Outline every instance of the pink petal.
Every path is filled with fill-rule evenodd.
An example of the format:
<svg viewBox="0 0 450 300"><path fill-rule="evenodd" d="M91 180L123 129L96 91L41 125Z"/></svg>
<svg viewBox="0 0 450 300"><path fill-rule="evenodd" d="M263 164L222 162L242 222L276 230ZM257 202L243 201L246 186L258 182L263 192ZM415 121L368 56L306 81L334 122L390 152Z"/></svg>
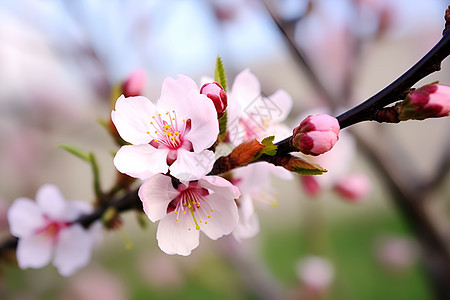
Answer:
<svg viewBox="0 0 450 300"><path fill-rule="evenodd" d="M204 95L199 94L197 91L191 91L189 95L187 104L185 104L186 118L191 118L191 129L184 137L192 143L193 149L195 152L199 152L212 146L216 140L219 133L219 128L216 109L215 109L214 105L210 99Z"/></svg>
<svg viewBox="0 0 450 300"><path fill-rule="evenodd" d="M207 220L208 224L201 225L201 230L210 238L214 240L218 239L224 235L230 234L235 228L238 222L238 213L237 206L233 198L226 197L225 195L218 193L207 195L206 198L209 204L215 211L210 213L211 218L207 218L207 216L205 212L201 210L198 210L200 216L202 220Z"/></svg>
<svg viewBox="0 0 450 300"><path fill-rule="evenodd" d="M64 221L72 221L67 219L66 212L67 205L66 201L58 187L50 184L47 184L40 187L36 195L36 201L38 205L42 211L44 215L48 216L51 220Z"/></svg>
<svg viewBox="0 0 450 300"><path fill-rule="evenodd" d="M188 93L192 90L196 90L199 94L199 89L196 83L192 79L187 76L182 74L178 74L176 79L169 77L165 79L162 85L161 92L161 96L158 102L158 106L171 112L173 106L178 106L177 102L183 102L182 100L187 98Z"/></svg>
<svg viewBox="0 0 450 300"><path fill-rule="evenodd" d="M167 208L169 204L172 200L178 196L179 192L173 188L171 178L167 176L160 174L156 174L148 179L139 189L138 193L141 200L143 204L144 211L152 222L162 219L167 213Z"/></svg>
<svg viewBox="0 0 450 300"><path fill-rule="evenodd" d="M111 114L111 118L121 137L126 141L132 144L148 144L152 139L146 132L155 130L150 123L152 121L152 117L158 113L155 105L149 100L142 96L124 98L123 94L116 102L115 109Z"/></svg>
<svg viewBox="0 0 450 300"><path fill-rule="evenodd" d="M217 176L206 176L198 180L199 185L216 193L226 198L233 199L237 199L241 194L238 188L231 183L227 180L221 177Z"/></svg>
<svg viewBox="0 0 450 300"><path fill-rule="evenodd" d="M19 239L16 252L17 260L18 264L21 269L32 268L40 268L46 265L50 262L51 257L53 248L53 241L50 236L43 234L38 235L33 235Z"/></svg>
<svg viewBox="0 0 450 300"><path fill-rule="evenodd" d="M37 230L45 226L45 220L40 209L35 202L30 199L26 198L17 198L10 207L8 211L7 216L11 233L13 235L20 238L27 237L34 234Z"/></svg>
<svg viewBox="0 0 450 300"><path fill-rule="evenodd" d="M133 177L142 179L144 180L157 173L166 173L168 170L168 166L166 160L169 149L157 149L149 145L127 145L121 147L114 158L114 164L118 171Z"/></svg>
<svg viewBox="0 0 450 300"><path fill-rule="evenodd" d="M175 162L170 166L170 171L171 175L183 181L187 181L196 180L202 177L211 171L212 168L215 161L215 155L212 151L206 150L199 153L191 152L180 148L177 152L177 158Z"/></svg>
<svg viewBox="0 0 450 300"><path fill-rule="evenodd" d="M179 220L181 221L177 221L173 214L168 215L160 221L157 232L157 236L158 244L161 250L168 254L176 254L186 256L190 254L192 250L199 246L199 230L195 230L195 225L191 217L186 217ZM192 230L188 230L189 227Z"/></svg>
<svg viewBox="0 0 450 300"><path fill-rule="evenodd" d="M66 203L65 220L70 221L72 221L76 219L80 216L84 214L88 214L92 212L94 208L90 203L83 201L67 201Z"/></svg>
<svg viewBox="0 0 450 300"><path fill-rule="evenodd" d="M93 244L93 240L88 231L78 224L75 224L60 231L57 244L55 250L55 256L53 260L53 265L57 268L59 273L63 276L69 276L75 273L79 269L87 265L90 261Z"/></svg>

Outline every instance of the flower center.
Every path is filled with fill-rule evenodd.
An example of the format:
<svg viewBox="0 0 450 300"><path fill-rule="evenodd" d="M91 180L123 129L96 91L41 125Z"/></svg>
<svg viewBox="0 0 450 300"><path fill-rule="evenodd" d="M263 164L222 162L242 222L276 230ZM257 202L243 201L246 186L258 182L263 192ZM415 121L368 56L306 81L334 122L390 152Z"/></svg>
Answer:
<svg viewBox="0 0 450 300"><path fill-rule="evenodd" d="M152 117L153 120L150 122L151 128L146 133L152 137L152 144L156 143L157 145L161 145L168 148L175 150L179 148L183 145L183 136L187 130L187 124L189 120L182 119L179 123L174 110L171 112L167 111L163 119L161 114Z"/></svg>
<svg viewBox="0 0 450 300"><path fill-rule="evenodd" d="M191 215L195 224L196 230L199 230L202 223L206 225L211 217L211 213L213 213L214 209L209 202L205 197L209 194L208 190L201 188L189 188L183 191L178 198L178 201L175 206L174 212L176 216L176 221L180 221L180 217L184 217L184 215ZM188 227L189 232L192 229Z"/></svg>
<svg viewBox="0 0 450 300"><path fill-rule="evenodd" d="M40 229L36 231L36 234L43 234L53 239L55 243L57 239L60 231L64 228L70 225L71 224L67 222L55 221L51 220L47 217L45 217L47 221L46 225Z"/></svg>

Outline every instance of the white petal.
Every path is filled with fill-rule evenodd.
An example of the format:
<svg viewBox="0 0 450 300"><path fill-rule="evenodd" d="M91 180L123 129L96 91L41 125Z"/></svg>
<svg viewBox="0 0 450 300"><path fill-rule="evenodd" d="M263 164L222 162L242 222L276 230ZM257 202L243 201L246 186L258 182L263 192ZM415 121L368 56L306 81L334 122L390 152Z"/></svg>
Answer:
<svg viewBox="0 0 450 300"><path fill-rule="evenodd" d="M59 273L63 276L69 276L75 273L79 269L85 266L89 263L93 246L93 240L88 231L78 224L75 224L60 231L57 244L55 250L55 256L53 260L53 265L57 268Z"/></svg>
<svg viewBox="0 0 450 300"><path fill-rule="evenodd" d="M175 162L170 166L170 171L171 175L183 181L187 181L196 180L202 177L211 171L212 168L215 161L215 155L213 151L205 150L199 153L192 152L179 148L177 154L177 158Z"/></svg>
<svg viewBox="0 0 450 300"><path fill-rule="evenodd" d="M256 213L254 207L252 198L248 194L239 199L240 205L238 211L239 215L239 219L238 223L236 227L233 231L233 236L238 240L250 238L255 236L259 232L260 228L259 221Z"/></svg>
<svg viewBox="0 0 450 300"><path fill-rule="evenodd" d="M245 69L237 75L233 83L230 95L230 102L235 101L240 104L243 109L247 107L261 95L261 89L259 81L255 75L248 69Z"/></svg>
<svg viewBox="0 0 450 300"><path fill-rule="evenodd" d="M187 216L177 221L174 214L168 215L160 221L157 232L157 236L158 244L161 250L168 254L176 254L186 256L190 254L192 250L199 246L199 230L195 230L195 225L191 217Z"/></svg>
<svg viewBox="0 0 450 300"><path fill-rule="evenodd" d="M235 228L237 224L238 220L238 215L237 206L233 198L224 197L222 194L217 193L206 196L208 203L214 210L213 212L207 212L212 217L207 219L206 211L201 210L197 210L202 220L207 220L208 224L201 225L201 230L210 238L214 240L219 238L224 235L230 234Z"/></svg>
<svg viewBox="0 0 450 300"><path fill-rule="evenodd" d="M67 201L66 209L65 214L65 220L70 221L68 222L73 221L75 220L82 215L91 213L92 212L94 208L93 208L92 204L89 203L84 201Z"/></svg>
<svg viewBox="0 0 450 300"><path fill-rule="evenodd" d="M143 204L144 211L152 222L162 219L163 217L167 215L167 208L169 204L175 197L179 195L179 192L172 187L171 177L160 174L156 174L148 179L139 189L138 193L141 200Z"/></svg>
<svg viewBox="0 0 450 300"><path fill-rule="evenodd" d="M158 113L155 105L149 100L142 96L124 98L123 94L116 102L115 109L111 114L111 118L121 137L126 141L132 144L146 144L150 142L152 138L147 133L147 131L154 130L150 123L152 121L152 117Z"/></svg>
<svg viewBox="0 0 450 300"><path fill-rule="evenodd" d="M280 89L281 90L278 90L267 98L278 108L277 112L271 115L271 121L275 123L278 123L284 121L287 117L291 111L293 105L293 101L290 95L284 90Z"/></svg>
<svg viewBox="0 0 450 300"><path fill-rule="evenodd" d="M191 130L183 137L191 142L195 152L199 152L212 146L216 140L219 133L219 125L217 117L217 113L213 103L209 98L204 95L200 94L196 91L191 91L188 98L188 102L183 104L185 105L186 117L191 119Z"/></svg>
<svg viewBox="0 0 450 300"><path fill-rule="evenodd" d="M51 257L53 248L53 241L51 237L45 234L39 234L19 239L16 252L17 260L18 264L21 269L32 268L40 268L46 265L50 262Z"/></svg>
<svg viewBox="0 0 450 300"><path fill-rule="evenodd" d="M36 201L38 205L41 209L44 215L48 216L51 220L55 220L62 221L67 220L65 215L67 203L62 194L60 190L57 186L49 184L41 186L37 192L36 197Z"/></svg>
<svg viewBox="0 0 450 300"><path fill-rule="evenodd" d="M8 210L7 216L11 233L13 235L20 238L25 237L32 235L39 229L45 226L45 220L40 209L35 202L30 199L21 197L15 200Z"/></svg>
<svg viewBox="0 0 450 300"><path fill-rule="evenodd" d="M133 177L139 178L144 180L157 173L165 173L168 171L167 156L169 149L157 149L149 145L127 145L121 147L114 158L114 164L118 171Z"/></svg>

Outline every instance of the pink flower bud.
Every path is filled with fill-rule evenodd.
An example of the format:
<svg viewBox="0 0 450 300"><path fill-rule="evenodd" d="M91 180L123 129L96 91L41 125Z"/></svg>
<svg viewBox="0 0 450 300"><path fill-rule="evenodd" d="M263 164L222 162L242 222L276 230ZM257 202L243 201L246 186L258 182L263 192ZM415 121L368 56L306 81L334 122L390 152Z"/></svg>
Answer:
<svg viewBox="0 0 450 300"><path fill-rule="evenodd" d="M130 75L127 80L123 83L122 88L122 93L123 93L125 97L140 96L145 86L146 76L146 72L142 69L135 69Z"/></svg>
<svg viewBox="0 0 450 300"><path fill-rule="evenodd" d="M212 100L217 112L218 116L218 118L221 118L224 114L227 107L227 95L220 84L216 82L211 82L213 83L207 83L202 86L200 90L200 93L205 95Z"/></svg>
<svg viewBox="0 0 450 300"><path fill-rule="evenodd" d="M343 197L353 202L359 202L365 199L370 191L371 185L370 181L365 175L361 174L353 174L347 176L340 179L335 186L335 190Z"/></svg>
<svg viewBox="0 0 450 300"><path fill-rule="evenodd" d="M448 86L437 84L429 84L431 85L426 85L411 92L407 97L397 108L400 120L406 120L411 119L422 120L428 118L444 117L449 115L450 111L450 87Z"/></svg>
<svg viewBox="0 0 450 300"><path fill-rule="evenodd" d="M320 185L319 184L313 175L305 175L300 177L302 187L307 195L312 197L316 196L320 193L321 189Z"/></svg>
<svg viewBox="0 0 450 300"><path fill-rule="evenodd" d="M292 139L293 146L303 153L316 156L324 153L332 149L338 138L340 127L337 119L327 114L320 114L313 116L309 116L302 121L298 127L293 130L293 141Z"/></svg>

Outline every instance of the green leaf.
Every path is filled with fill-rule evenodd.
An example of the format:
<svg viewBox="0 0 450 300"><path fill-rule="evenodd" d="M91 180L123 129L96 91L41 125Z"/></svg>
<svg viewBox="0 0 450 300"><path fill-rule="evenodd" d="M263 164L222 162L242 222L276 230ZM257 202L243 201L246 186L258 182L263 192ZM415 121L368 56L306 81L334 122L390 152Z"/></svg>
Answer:
<svg viewBox="0 0 450 300"><path fill-rule="evenodd" d="M262 143L265 147L258 152L255 157L255 160L265 154L266 155L272 156L276 155L277 151L277 145L273 144L274 138L276 137L272 136L270 136L265 138L260 142Z"/></svg>
<svg viewBox="0 0 450 300"><path fill-rule="evenodd" d="M304 159L300 157L295 156L291 156L289 160L284 164L283 163L283 167L290 171L297 173L301 175L321 175L326 172L327 172L327 170L316 164L311 163Z"/></svg>
<svg viewBox="0 0 450 300"><path fill-rule="evenodd" d="M214 75L214 80L220 84L223 88L226 93L227 90L227 82L225 70L222 60L219 55L218 57L217 55L216 62L216 63Z"/></svg>
<svg viewBox="0 0 450 300"><path fill-rule="evenodd" d="M84 152L74 146L69 145L65 144L61 144L57 146L63 149L76 156L89 163L91 162L91 159L89 153Z"/></svg>

